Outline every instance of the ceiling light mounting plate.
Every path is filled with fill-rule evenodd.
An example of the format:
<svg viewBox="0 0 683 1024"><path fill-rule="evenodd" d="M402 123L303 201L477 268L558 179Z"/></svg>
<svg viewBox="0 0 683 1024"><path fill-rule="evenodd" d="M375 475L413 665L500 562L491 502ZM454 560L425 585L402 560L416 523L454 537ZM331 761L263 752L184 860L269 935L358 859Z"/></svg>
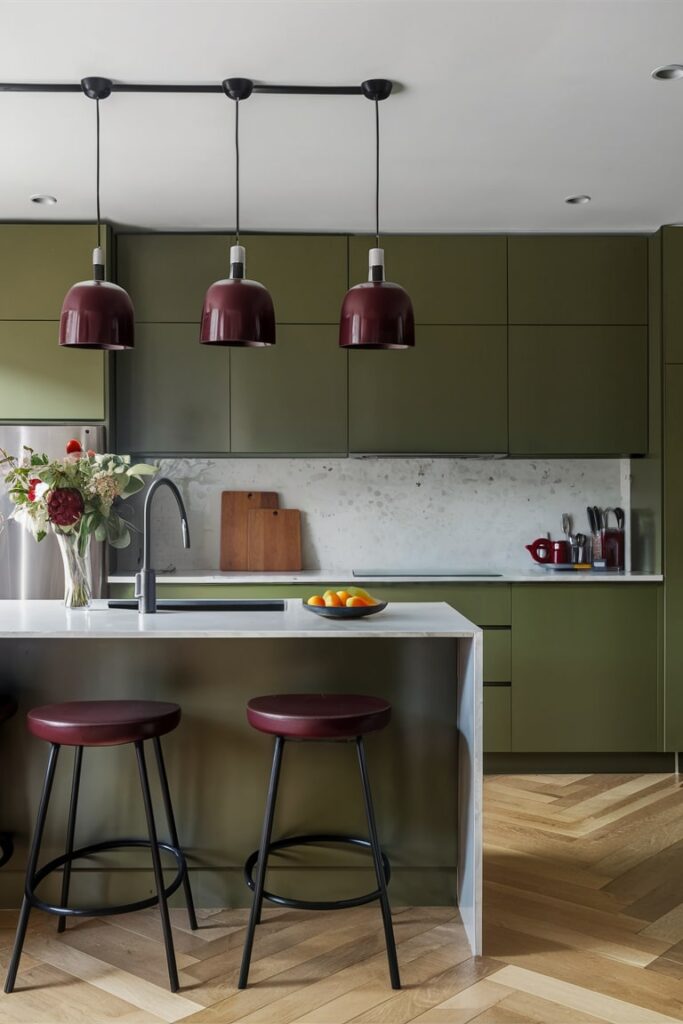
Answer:
<svg viewBox="0 0 683 1024"><path fill-rule="evenodd" d="M112 89L112 81L107 78L96 76L90 76L81 79L81 86L82 90L87 97L96 100L103 100L110 96Z"/></svg>
<svg viewBox="0 0 683 1024"><path fill-rule="evenodd" d="M247 78L242 78L236 77L223 80L222 85L223 90L228 97L236 101L240 101L245 100L251 96L254 86L254 82Z"/></svg>
<svg viewBox="0 0 683 1024"><path fill-rule="evenodd" d="M367 99L375 101L381 101L387 99L391 94L393 85L392 81L387 79L370 79L362 82L361 87L362 93Z"/></svg>

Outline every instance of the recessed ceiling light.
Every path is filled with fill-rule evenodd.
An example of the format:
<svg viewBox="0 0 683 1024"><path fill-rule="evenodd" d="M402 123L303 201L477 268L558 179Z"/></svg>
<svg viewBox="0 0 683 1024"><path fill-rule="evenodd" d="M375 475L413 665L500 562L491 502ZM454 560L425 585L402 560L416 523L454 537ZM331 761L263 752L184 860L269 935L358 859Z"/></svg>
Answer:
<svg viewBox="0 0 683 1024"><path fill-rule="evenodd" d="M583 194L569 196L565 199L565 203L572 205L580 205L589 203L591 200L591 195Z"/></svg>
<svg viewBox="0 0 683 1024"><path fill-rule="evenodd" d="M672 64L659 67L653 70L651 75L654 79L661 80L671 80L683 78L683 65L679 64Z"/></svg>
<svg viewBox="0 0 683 1024"><path fill-rule="evenodd" d="M57 199L55 196L47 194L35 194L30 196L30 202L41 205L53 205L57 203Z"/></svg>

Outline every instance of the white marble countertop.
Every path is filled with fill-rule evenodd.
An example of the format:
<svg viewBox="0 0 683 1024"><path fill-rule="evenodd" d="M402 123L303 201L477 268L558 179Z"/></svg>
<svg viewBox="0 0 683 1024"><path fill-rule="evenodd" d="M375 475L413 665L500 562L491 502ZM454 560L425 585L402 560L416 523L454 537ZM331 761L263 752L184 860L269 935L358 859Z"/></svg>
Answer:
<svg viewBox="0 0 683 1024"><path fill-rule="evenodd" d="M97 600L88 610L67 610L61 601L0 600L0 639L55 638L112 639L155 638L330 638L334 637L433 638L471 638L482 632L479 628L445 603L429 602L419 603L395 602L376 615L354 620L331 620L307 611L299 599L286 600L285 611L163 611L141 617L136 610L109 609L105 600Z"/></svg>
<svg viewBox="0 0 683 1024"><path fill-rule="evenodd" d="M157 582L161 587L165 584L188 585L211 584L309 584L313 587L328 583L366 585L400 583L459 583L506 583L541 582L560 583L583 582L663 582L663 575L637 572L592 571L552 571L540 568L531 568L526 572L504 572L499 575L478 575L474 574L443 576L439 575L377 576L354 576L351 571L306 570L297 573L283 572L218 572L211 570L184 571L176 573L158 573ZM133 574L109 575L108 582L112 584L134 584Z"/></svg>

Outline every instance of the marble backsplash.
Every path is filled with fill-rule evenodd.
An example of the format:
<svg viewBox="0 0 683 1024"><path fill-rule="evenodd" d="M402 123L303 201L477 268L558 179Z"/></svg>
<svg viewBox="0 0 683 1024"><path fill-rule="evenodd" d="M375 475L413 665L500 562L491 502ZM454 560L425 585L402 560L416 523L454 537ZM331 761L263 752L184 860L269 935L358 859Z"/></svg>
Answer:
<svg viewBox="0 0 683 1024"><path fill-rule="evenodd" d="M174 566L180 571L218 570L221 490L273 490L279 493L281 507L301 508L304 569L342 570L361 569L523 571L532 563L523 545L551 530L553 537L561 537L561 513L572 513L576 529L588 532L585 505L622 506L629 516L630 460L518 460L435 458L241 459L191 459L157 459L162 474L171 477L182 490L190 520L192 547L187 552L182 548L177 508L169 492L162 490L155 498L152 561L157 570ZM118 553L115 572L135 570L141 560L141 534L135 534L131 547ZM141 527L142 502L137 496L131 504L129 518Z"/></svg>

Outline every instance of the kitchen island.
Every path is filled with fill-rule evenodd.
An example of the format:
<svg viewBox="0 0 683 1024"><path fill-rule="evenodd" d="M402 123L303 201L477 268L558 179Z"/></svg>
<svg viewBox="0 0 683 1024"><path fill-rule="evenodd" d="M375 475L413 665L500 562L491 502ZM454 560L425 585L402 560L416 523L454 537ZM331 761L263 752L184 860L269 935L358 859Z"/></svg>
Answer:
<svg viewBox="0 0 683 1024"><path fill-rule="evenodd" d="M38 704L72 699L134 697L175 700L184 708L182 725L168 740L169 777L174 791L181 842L187 847L199 905L225 905L236 899L246 903L246 890L236 888L242 860L255 846L269 763L269 746L246 727L244 706L249 697L268 692L364 692L389 698L395 711L390 729L367 744L382 842L394 864L394 887L426 903L442 900L451 875L463 923L474 955L482 953L482 630L445 603L394 603L378 616L335 622L312 614L298 600L288 600L283 611L173 611L144 616L97 601L89 611L67 611L59 601L0 601L0 687L16 695L22 712ZM288 763L277 833L314 827L358 832L359 791L338 743L309 763L304 743ZM17 833L18 856L0 874L2 906L16 905L21 888L21 870L45 761L45 746L27 737L19 720L5 725L0 746L0 772L13 783L0 796L0 823ZM79 808L79 843L91 837L142 830L132 769L115 748L86 753L82 812ZM332 880L349 892L363 884L356 853L343 853L301 871L291 860L280 877L300 885ZM139 860L127 871L91 867L79 873L80 893L115 899L137 883L149 886L148 865ZM59 852L68 784L58 777L53 828L45 833L44 858Z"/></svg>

